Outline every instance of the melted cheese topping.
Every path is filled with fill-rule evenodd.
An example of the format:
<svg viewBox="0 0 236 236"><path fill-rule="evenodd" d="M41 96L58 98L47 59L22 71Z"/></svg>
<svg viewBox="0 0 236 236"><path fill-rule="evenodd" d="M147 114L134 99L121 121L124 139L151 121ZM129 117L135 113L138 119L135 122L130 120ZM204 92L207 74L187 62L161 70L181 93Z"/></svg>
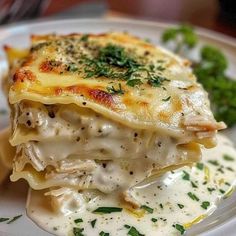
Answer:
<svg viewBox="0 0 236 236"><path fill-rule="evenodd" d="M14 73L12 84L9 91L9 100L11 104L17 103L23 100L30 100L50 104L58 103L67 104L74 103L81 107L85 106L108 118L133 128L155 130L176 137L191 135L198 139L210 137L218 129L224 128L224 124L215 121L210 110L206 92L202 88L197 82L189 67L188 62L162 49L127 34L119 33L110 33L99 35L89 35L86 41L79 35L55 36L51 35L45 36L36 36L32 37L33 46L28 56L21 67ZM127 73L120 64L125 62L120 62L119 66L113 66L113 59L107 57L110 66L105 71L94 74L98 65L94 60L101 49L108 45L121 46L129 57L129 63L142 64L142 69L132 76L140 77L141 85L132 87L122 77ZM107 88L121 86L124 93L123 95L109 93ZM106 76L111 69L115 71L112 75ZM155 86L149 85L155 82Z"/></svg>

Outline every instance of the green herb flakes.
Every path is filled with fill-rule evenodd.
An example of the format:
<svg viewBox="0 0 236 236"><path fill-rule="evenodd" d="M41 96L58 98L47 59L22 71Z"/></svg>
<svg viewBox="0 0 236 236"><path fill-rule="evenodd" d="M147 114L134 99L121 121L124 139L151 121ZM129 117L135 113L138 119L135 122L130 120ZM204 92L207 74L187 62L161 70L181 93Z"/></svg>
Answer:
<svg viewBox="0 0 236 236"><path fill-rule="evenodd" d="M79 218L77 219L74 220L74 221L76 224L79 223L83 222L83 219Z"/></svg>
<svg viewBox="0 0 236 236"><path fill-rule="evenodd" d="M108 214L116 212L120 212L124 209L116 207L115 207L100 207L96 209L92 212L94 213L107 214Z"/></svg>
<svg viewBox="0 0 236 236"><path fill-rule="evenodd" d="M143 206L142 204L141 209L143 209L149 213L153 213L154 210L148 206L144 205Z"/></svg>
<svg viewBox="0 0 236 236"><path fill-rule="evenodd" d="M210 160L207 162L215 166L219 166L219 164L217 160Z"/></svg>
<svg viewBox="0 0 236 236"><path fill-rule="evenodd" d="M8 220L7 224L10 224L17 220L21 217L22 217L22 215L18 215L14 217L9 221Z"/></svg>
<svg viewBox="0 0 236 236"><path fill-rule="evenodd" d="M188 180L190 180L190 176L188 172L184 171L183 170L183 175L182 179L190 181Z"/></svg>
<svg viewBox="0 0 236 236"><path fill-rule="evenodd" d="M199 170L203 170L204 168L204 164L202 163L197 163L196 166Z"/></svg>
<svg viewBox="0 0 236 236"><path fill-rule="evenodd" d="M145 236L145 235L140 233L136 228L132 226L129 230L127 234L127 235L134 236Z"/></svg>
<svg viewBox="0 0 236 236"><path fill-rule="evenodd" d="M192 181L191 180L191 184L193 188L198 188L198 186Z"/></svg>
<svg viewBox="0 0 236 236"><path fill-rule="evenodd" d="M93 229L95 227L97 219L95 219L90 222L90 223Z"/></svg>
<svg viewBox="0 0 236 236"><path fill-rule="evenodd" d="M201 206L203 209L207 209L210 205L210 202L206 201L202 202Z"/></svg>
<svg viewBox="0 0 236 236"><path fill-rule="evenodd" d="M162 101L166 101L165 102L170 100L171 98L171 96L168 97L164 99L162 99Z"/></svg>
<svg viewBox="0 0 236 236"><path fill-rule="evenodd" d="M107 91L111 94L120 94L120 95L124 94L124 91L123 91L120 83L119 82L118 88L113 87L115 86L107 87Z"/></svg>
<svg viewBox="0 0 236 236"><path fill-rule="evenodd" d="M185 206L181 204L177 204L180 209L183 209L184 207Z"/></svg>
<svg viewBox="0 0 236 236"><path fill-rule="evenodd" d="M155 218L151 218L151 221L155 223L155 222L159 221Z"/></svg>
<svg viewBox="0 0 236 236"><path fill-rule="evenodd" d="M184 234L186 230L185 230L184 226L183 226L179 224L172 225L174 226L172 227L176 228L176 230L178 230L181 234L182 236Z"/></svg>
<svg viewBox="0 0 236 236"><path fill-rule="evenodd" d="M223 155L223 159L226 161L234 161L235 159L229 155L228 154L224 154L226 155Z"/></svg>
<svg viewBox="0 0 236 236"><path fill-rule="evenodd" d="M3 222L8 221L10 219L8 218L0 218L0 223Z"/></svg>
<svg viewBox="0 0 236 236"><path fill-rule="evenodd" d="M103 231L102 230L99 234L99 236L109 236L110 234Z"/></svg>
<svg viewBox="0 0 236 236"><path fill-rule="evenodd" d="M73 231L74 236L84 236L84 234L82 233L84 230L84 228L79 228L75 227L74 226Z"/></svg>
<svg viewBox="0 0 236 236"><path fill-rule="evenodd" d="M199 199L194 193L190 192L188 192L188 196L193 200L195 201L199 201Z"/></svg>

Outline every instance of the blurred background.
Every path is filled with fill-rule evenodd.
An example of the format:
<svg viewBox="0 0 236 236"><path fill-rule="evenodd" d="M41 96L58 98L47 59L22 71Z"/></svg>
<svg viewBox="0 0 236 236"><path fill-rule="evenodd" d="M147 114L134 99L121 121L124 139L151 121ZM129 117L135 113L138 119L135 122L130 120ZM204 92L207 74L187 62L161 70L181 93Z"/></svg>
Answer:
<svg viewBox="0 0 236 236"><path fill-rule="evenodd" d="M231 36L236 37L236 0L0 0L0 25L12 23L17 23L28 20L46 20L76 18L112 18L116 17L137 19L168 22L181 22L188 23L217 31Z"/></svg>

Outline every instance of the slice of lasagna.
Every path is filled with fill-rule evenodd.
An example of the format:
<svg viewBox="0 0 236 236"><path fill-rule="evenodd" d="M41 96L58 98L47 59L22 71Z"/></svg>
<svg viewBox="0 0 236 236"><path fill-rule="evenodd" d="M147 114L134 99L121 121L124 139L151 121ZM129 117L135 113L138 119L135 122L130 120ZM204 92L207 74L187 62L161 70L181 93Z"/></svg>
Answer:
<svg viewBox="0 0 236 236"><path fill-rule="evenodd" d="M11 180L16 181L21 178L26 179L32 188L37 190L46 188L57 189L67 187L78 190L95 189L107 194L118 189L122 193L153 175L158 175L168 170L173 169L199 161L201 154L201 144L208 148L215 146L215 135L218 130L226 127L223 122L216 122L210 110L207 95L192 73L188 62L162 49L140 39L125 33L108 33L96 35L90 34L53 35L31 36L32 44L30 49L21 52L9 47L5 48L11 64L11 70L9 79L5 86L9 94L9 101L11 109L12 133L9 141L16 149Z"/></svg>

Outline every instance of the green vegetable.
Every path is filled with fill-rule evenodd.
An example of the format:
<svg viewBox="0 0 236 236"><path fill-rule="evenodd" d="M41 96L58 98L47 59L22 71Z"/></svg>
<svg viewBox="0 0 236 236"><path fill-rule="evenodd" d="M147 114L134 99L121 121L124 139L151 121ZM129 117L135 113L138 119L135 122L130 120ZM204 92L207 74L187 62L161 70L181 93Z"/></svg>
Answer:
<svg viewBox="0 0 236 236"><path fill-rule="evenodd" d="M180 204L177 204L180 209L184 208L184 205Z"/></svg>
<svg viewBox="0 0 236 236"><path fill-rule="evenodd" d="M182 178L182 179L186 180L190 180L190 176L189 173L183 170L183 174L184 174Z"/></svg>
<svg viewBox="0 0 236 236"><path fill-rule="evenodd" d="M217 160L210 160L207 162L215 166L219 166L219 164Z"/></svg>
<svg viewBox="0 0 236 236"><path fill-rule="evenodd" d="M206 201L202 202L201 206L203 209L207 209L210 205L210 202Z"/></svg>
<svg viewBox="0 0 236 236"><path fill-rule="evenodd" d="M140 233L136 228L132 226L129 230L127 234L131 236L145 236L145 235Z"/></svg>
<svg viewBox="0 0 236 236"><path fill-rule="evenodd" d="M84 236L84 234L82 233L84 230L84 228L79 228L75 227L74 226L73 231L74 236Z"/></svg>
<svg viewBox="0 0 236 236"><path fill-rule="evenodd" d="M107 91L111 94L124 94L124 90L123 92L120 82L117 89L112 85L111 87L107 87Z"/></svg>
<svg viewBox="0 0 236 236"><path fill-rule="evenodd" d="M11 224L12 223L21 217L22 217L22 215L18 215L14 217L9 221L8 220L7 224Z"/></svg>
<svg viewBox="0 0 236 236"><path fill-rule="evenodd" d="M188 192L188 195L192 200L199 201L199 199L196 195L191 192Z"/></svg>
<svg viewBox="0 0 236 236"><path fill-rule="evenodd" d="M151 218L151 221L155 223L155 222L159 221L155 218Z"/></svg>
<svg viewBox="0 0 236 236"><path fill-rule="evenodd" d="M234 161L235 159L229 155L228 154L224 154L226 155L223 155L223 159L227 161Z"/></svg>
<svg viewBox="0 0 236 236"><path fill-rule="evenodd" d="M154 210L151 208L145 205L142 205L141 208L150 213L153 213Z"/></svg>
<svg viewBox="0 0 236 236"><path fill-rule="evenodd" d="M178 27L170 28L165 31L164 32L162 36L162 40L165 44L166 43L171 41L175 43L175 50L173 50L177 53L181 52L184 48L192 48L197 44L198 38L194 31L192 27L188 25L181 25Z"/></svg>
<svg viewBox="0 0 236 236"><path fill-rule="evenodd" d="M92 228L94 228L96 223L97 219L95 219L89 223L91 224Z"/></svg>
<svg viewBox="0 0 236 236"><path fill-rule="evenodd" d="M79 218L74 220L75 223L79 223L83 222L83 219Z"/></svg>
<svg viewBox="0 0 236 236"><path fill-rule="evenodd" d="M102 231L99 233L99 236L109 236L109 233L106 233Z"/></svg>
<svg viewBox="0 0 236 236"><path fill-rule="evenodd" d="M116 207L115 207L100 207L96 209L92 212L95 213L108 214L116 212L120 212L124 209Z"/></svg>
<svg viewBox="0 0 236 236"><path fill-rule="evenodd" d="M204 164L202 163L197 163L196 166L199 170L203 170L204 166Z"/></svg>
<svg viewBox="0 0 236 236"><path fill-rule="evenodd" d="M186 230L185 229L182 225L178 224L176 224L172 226L175 227L181 234L182 236L184 234Z"/></svg>
<svg viewBox="0 0 236 236"><path fill-rule="evenodd" d="M9 220L9 218L0 218L0 222L4 222Z"/></svg>
<svg viewBox="0 0 236 236"><path fill-rule="evenodd" d="M163 101L169 101L171 97L170 95L169 97L168 97L164 99L161 100Z"/></svg>

